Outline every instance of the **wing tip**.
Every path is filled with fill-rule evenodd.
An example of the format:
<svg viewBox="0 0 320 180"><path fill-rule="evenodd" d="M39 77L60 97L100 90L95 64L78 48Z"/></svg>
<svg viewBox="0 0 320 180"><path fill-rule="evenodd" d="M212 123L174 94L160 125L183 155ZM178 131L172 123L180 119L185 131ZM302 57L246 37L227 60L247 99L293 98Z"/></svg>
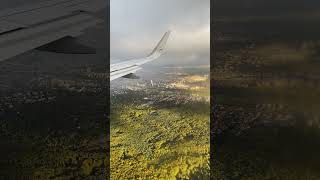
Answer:
<svg viewBox="0 0 320 180"><path fill-rule="evenodd" d="M157 45L149 55L150 56L152 56L154 53L159 52L161 54L167 43L167 41L169 38L171 31L172 30L169 30L165 32L161 39L158 43Z"/></svg>

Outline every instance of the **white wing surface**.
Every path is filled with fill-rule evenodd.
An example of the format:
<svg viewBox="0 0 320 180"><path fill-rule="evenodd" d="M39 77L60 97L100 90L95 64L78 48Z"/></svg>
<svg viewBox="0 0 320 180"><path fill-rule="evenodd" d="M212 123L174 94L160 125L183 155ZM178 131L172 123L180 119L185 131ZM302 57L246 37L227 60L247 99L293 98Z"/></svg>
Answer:
<svg viewBox="0 0 320 180"><path fill-rule="evenodd" d="M157 45L153 50L147 57L139 59L135 59L122 62L110 65L110 81L122 77L132 74L141 69L141 67L140 66L146 63L154 60L160 57L163 52L168 39L170 34L170 31L169 31L165 33L162 38Z"/></svg>
<svg viewBox="0 0 320 180"><path fill-rule="evenodd" d="M44 50L66 53L85 53L90 51L83 46L78 46L72 38L78 36L86 29L103 21L103 20L91 15L94 13L106 7L106 0L45 0L40 3L13 8L0 11L0 61L7 59L33 49L41 47ZM74 49L79 47L83 49L78 50Z"/></svg>

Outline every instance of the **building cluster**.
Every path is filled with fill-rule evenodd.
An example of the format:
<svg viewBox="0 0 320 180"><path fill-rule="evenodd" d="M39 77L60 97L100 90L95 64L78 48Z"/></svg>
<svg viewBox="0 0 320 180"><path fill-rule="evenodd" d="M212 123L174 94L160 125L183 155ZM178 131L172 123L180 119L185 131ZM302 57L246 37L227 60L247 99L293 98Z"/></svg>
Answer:
<svg viewBox="0 0 320 180"><path fill-rule="evenodd" d="M43 91L28 91L30 92L17 93L11 94L7 96L1 96L0 99L0 112L2 112L6 110L7 109L12 109L16 106L21 104L25 104L44 103L48 103L52 102L57 98L54 95Z"/></svg>
<svg viewBox="0 0 320 180"><path fill-rule="evenodd" d="M69 79L60 79L54 78L52 79L46 79L39 83L39 86L48 89L55 90L59 89L64 90L76 92L85 92L98 93L104 90L105 86L103 82L93 80L77 79L73 80Z"/></svg>

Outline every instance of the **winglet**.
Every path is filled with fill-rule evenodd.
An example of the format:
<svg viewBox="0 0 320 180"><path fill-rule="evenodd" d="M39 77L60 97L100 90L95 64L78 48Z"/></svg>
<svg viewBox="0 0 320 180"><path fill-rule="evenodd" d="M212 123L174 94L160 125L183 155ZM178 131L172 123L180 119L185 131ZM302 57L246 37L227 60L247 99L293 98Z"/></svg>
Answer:
<svg viewBox="0 0 320 180"><path fill-rule="evenodd" d="M160 41L159 41L157 45L153 50L148 56L149 57L157 56L157 57L161 55L163 52L166 45L168 39L171 32L172 31L167 31L163 36Z"/></svg>

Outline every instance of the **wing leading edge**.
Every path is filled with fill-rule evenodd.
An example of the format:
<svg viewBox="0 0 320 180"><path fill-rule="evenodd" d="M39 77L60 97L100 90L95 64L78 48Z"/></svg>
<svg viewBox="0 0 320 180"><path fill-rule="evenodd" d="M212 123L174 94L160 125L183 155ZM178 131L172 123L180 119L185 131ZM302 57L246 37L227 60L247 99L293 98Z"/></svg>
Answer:
<svg viewBox="0 0 320 180"><path fill-rule="evenodd" d="M169 31L165 33L157 45L153 50L147 57L139 59L135 59L122 62L114 64L111 64L110 69L110 81L136 72L141 69L142 69L140 66L146 63L154 60L158 58L163 54L164 50L165 47L170 34L170 31Z"/></svg>
<svg viewBox="0 0 320 180"><path fill-rule="evenodd" d="M62 52L61 49L63 50L70 49L71 52L79 52L77 51L73 51L74 47L79 47L70 39L82 34L84 30L97 24L104 21L92 15L92 13L99 11L106 7L105 0L47 0L40 3L14 8L4 10L0 11L0 61L2 61L23 53L30 50L35 49L59 40L59 46L55 43L45 47L48 51ZM65 48L61 42L67 42Z"/></svg>

